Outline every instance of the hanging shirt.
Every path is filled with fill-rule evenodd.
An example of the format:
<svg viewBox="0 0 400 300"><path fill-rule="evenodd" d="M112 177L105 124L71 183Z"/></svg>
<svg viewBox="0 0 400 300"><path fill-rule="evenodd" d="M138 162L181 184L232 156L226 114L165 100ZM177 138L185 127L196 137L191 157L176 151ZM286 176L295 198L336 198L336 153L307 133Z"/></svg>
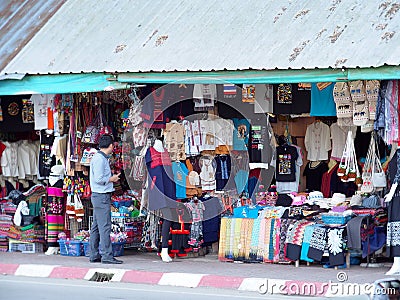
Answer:
<svg viewBox="0 0 400 300"><path fill-rule="evenodd" d="M47 127L48 123L48 108L50 107L51 101L54 97L56 95L52 94L35 94L30 98L33 102L34 106L34 116L35 130L48 129Z"/></svg>
<svg viewBox="0 0 400 300"><path fill-rule="evenodd" d="M317 191L321 191L322 189L322 182L323 174L327 172L328 170L328 166L326 162L320 162L320 163L316 165L312 164L312 162L309 162L304 170L303 174L306 178L306 188L308 192Z"/></svg>
<svg viewBox="0 0 400 300"><path fill-rule="evenodd" d="M233 137L234 125L232 120L228 120L220 118L215 120L214 121L215 130L216 142L216 146L232 146L233 144Z"/></svg>
<svg viewBox="0 0 400 300"><path fill-rule="evenodd" d="M172 171L174 175L174 179L176 187L176 198L178 199L182 199L186 198L186 180L189 172L185 165L185 164L175 161L173 162L172 163Z"/></svg>
<svg viewBox="0 0 400 300"><path fill-rule="evenodd" d="M255 97L254 112L257 113L272 113L273 111L273 85L269 84L256 84L255 87Z"/></svg>
<svg viewBox="0 0 400 300"><path fill-rule="evenodd" d="M270 139L268 129L268 123L267 116L263 115L259 115L256 119L252 119L251 126L249 145L249 157L251 165L250 164L250 169L259 168L267 169L272 157L272 150L270 146Z"/></svg>
<svg viewBox="0 0 400 300"><path fill-rule="evenodd" d="M18 175L19 179L25 179L27 174L28 175L34 175L33 171L31 171L31 166L29 161L30 159L29 149L28 142L26 139L19 144L18 149Z"/></svg>
<svg viewBox="0 0 400 300"><path fill-rule="evenodd" d="M8 177L18 177L19 173L18 172L18 144L16 143L3 142L3 143L6 147L2 154L1 159L1 164L3 175L3 176Z"/></svg>
<svg viewBox="0 0 400 300"><path fill-rule="evenodd" d="M170 154L171 160L186 160L185 147L184 134L185 128L183 124L177 123L167 123L164 132L164 138L165 146L169 154Z"/></svg>
<svg viewBox="0 0 400 300"><path fill-rule="evenodd" d="M296 179L296 161L298 157L298 152L296 148L292 146L288 145L285 145L276 147L277 155L277 159L276 166L277 164L276 173L276 181L289 182L294 182Z"/></svg>
<svg viewBox="0 0 400 300"><path fill-rule="evenodd" d="M312 83L311 94L311 107L310 116L336 116L336 106L334 100L333 93L334 83L326 84L328 83Z"/></svg>
<svg viewBox="0 0 400 300"><path fill-rule="evenodd" d="M207 150L215 150L216 145L215 132L215 122L212 120L200 120L200 131L202 138L202 144L200 148L200 151Z"/></svg>
<svg viewBox="0 0 400 300"><path fill-rule="evenodd" d="M249 141L250 125L249 121L246 119L239 119L235 118L232 120L234 124L233 139L233 148L234 150L243 151L247 150L248 142Z"/></svg>
<svg viewBox="0 0 400 300"><path fill-rule="evenodd" d="M329 126L319 121L311 124L307 126L305 137L305 145L307 152L307 158L309 161L328 160L328 151L331 150L330 134L330 130Z"/></svg>
<svg viewBox="0 0 400 300"><path fill-rule="evenodd" d="M202 188L203 190L208 191L215 190L216 186L215 176L216 168L215 162L211 156L202 156L200 159L201 170L200 175L201 182Z"/></svg>
<svg viewBox="0 0 400 300"><path fill-rule="evenodd" d="M346 143L348 130L352 131L353 140L356 136L357 127L356 126L352 126L344 127L340 126L336 123L333 123L330 127L332 143L332 147L331 158L336 160L340 160L343 154L343 151Z"/></svg>
<svg viewBox="0 0 400 300"><path fill-rule="evenodd" d="M152 92L145 98L140 116L142 117L144 122L144 126L148 128L165 128L166 118L164 115L164 111L168 104L167 88L162 87Z"/></svg>
<svg viewBox="0 0 400 300"><path fill-rule="evenodd" d="M23 119L23 108L24 110L22 99L26 99L30 96L24 96L17 95L13 96L1 96L1 104L0 102L3 120L0 124L0 132L4 133L19 132L29 132L34 130L34 123L25 123Z"/></svg>
<svg viewBox="0 0 400 300"><path fill-rule="evenodd" d="M168 117L171 120L182 120L186 117L191 115L195 113L194 108L193 98L193 94L194 84L169 84L171 92L171 96L169 100Z"/></svg>
<svg viewBox="0 0 400 300"><path fill-rule="evenodd" d="M216 165L216 171L215 175L216 181L216 189L220 191L223 190L228 181L230 177L231 167L231 160L229 155L219 155L215 157Z"/></svg>
<svg viewBox="0 0 400 300"><path fill-rule="evenodd" d="M195 144L193 126L192 122L188 121L189 120L184 120L182 123L184 127L184 131L185 133L184 138L184 142L185 152L188 156L192 156L199 155L200 153L198 146Z"/></svg>
<svg viewBox="0 0 400 300"><path fill-rule="evenodd" d="M195 84L194 87L193 92L193 96L195 105L194 110L197 111L213 110L214 108L214 104L217 97L216 85L214 84Z"/></svg>
<svg viewBox="0 0 400 300"><path fill-rule="evenodd" d="M311 87L309 85L302 83L297 84L284 84L274 85L274 102L273 106L275 114L293 114L310 113L311 90L310 92Z"/></svg>
<svg viewBox="0 0 400 300"><path fill-rule="evenodd" d="M298 192L299 188L300 178L300 168L303 164L303 155L300 147L296 146L293 147L296 147L298 153L298 157L296 161L296 180L292 182L284 182L276 181L276 188L278 193L285 193Z"/></svg>
<svg viewBox="0 0 400 300"><path fill-rule="evenodd" d="M51 171L51 167L55 164L55 158L51 156L51 148L53 144L54 140L54 135L45 133L45 130L41 130L40 135L40 142L39 163L39 178L48 177Z"/></svg>

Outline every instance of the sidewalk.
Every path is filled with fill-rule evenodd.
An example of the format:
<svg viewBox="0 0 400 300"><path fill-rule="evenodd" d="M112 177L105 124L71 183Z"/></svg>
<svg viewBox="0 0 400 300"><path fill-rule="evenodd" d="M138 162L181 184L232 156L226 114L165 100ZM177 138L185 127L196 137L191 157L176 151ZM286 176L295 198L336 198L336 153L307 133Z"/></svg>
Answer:
<svg viewBox="0 0 400 300"><path fill-rule="evenodd" d="M303 265L296 267L292 265L270 264L248 264L219 262L216 255L208 255L200 257L176 259L171 263L163 263L156 253L146 253L133 250L125 249L125 255L119 258L125 262L121 265L105 265L98 263L89 263L88 257L72 257L56 255L47 256L43 253L28 254L18 253L0 253L0 273L19 276L46 277L90 280L96 272L105 273L113 273L111 281L191 287L209 287L284 294L297 294L315 296L344 295L358 293L364 294L365 283L373 283L376 279L390 278L384 275L390 267L390 263L380 268L365 268L358 266L353 266L349 269L324 269L321 265L315 264L309 266ZM350 292L346 287L351 286ZM357 292L352 292L355 288Z"/></svg>

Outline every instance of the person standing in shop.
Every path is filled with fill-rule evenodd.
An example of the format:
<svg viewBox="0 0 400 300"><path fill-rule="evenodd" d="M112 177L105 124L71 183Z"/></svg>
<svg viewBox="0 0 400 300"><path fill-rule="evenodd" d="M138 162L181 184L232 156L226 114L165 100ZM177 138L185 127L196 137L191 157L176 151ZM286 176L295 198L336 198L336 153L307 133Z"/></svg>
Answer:
<svg viewBox="0 0 400 300"><path fill-rule="evenodd" d="M124 262L113 257L112 245L110 237L111 229L111 195L114 190L113 184L119 180L120 173L113 175L110 168L109 159L113 151L113 138L109 135L102 135L99 140L99 151L92 157L90 164L90 185L92 193L91 200L93 207L93 221L90 232L90 254L89 258L91 263L99 262L106 264L120 264ZM99 244L101 249L99 250Z"/></svg>

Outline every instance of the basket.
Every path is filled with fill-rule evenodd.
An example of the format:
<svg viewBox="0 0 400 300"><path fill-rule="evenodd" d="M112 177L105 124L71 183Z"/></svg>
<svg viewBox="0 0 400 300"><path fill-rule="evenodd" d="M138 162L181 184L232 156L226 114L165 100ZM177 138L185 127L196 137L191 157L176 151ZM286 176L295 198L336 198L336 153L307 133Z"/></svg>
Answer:
<svg viewBox="0 0 400 300"><path fill-rule="evenodd" d="M322 214L322 220L325 224L330 225L342 225L347 223L351 218L351 216L336 215L330 214Z"/></svg>
<svg viewBox="0 0 400 300"><path fill-rule="evenodd" d="M112 242L112 247L113 255L114 257L123 256L124 252L124 250L125 242L114 242L113 244ZM83 250L84 256L89 257L90 253L90 246L89 242L85 241L86 242L82 242L83 246Z"/></svg>
<svg viewBox="0 0 400 300"><path fill-rule="evenodd" d="M82 244L83 244L83 248L84 256L89 257L90 253L90 245L88 241L83 241Z"/></svg>
<svg viewBox="0 0 400 300"><path fill-rule="evenodd" d="M125 242L114 242L113 244L112 242L113 255L114 257L123 256L124 252L124 250Z"/></svg>
<svg viewBox="0 0 400 300"><path fill-rule="evenodd" d="M79 256L83 255L83 246L81 241L67 240L58 240L58 242L60 246L60 254L63 256Z"/></svg>
<svg viewBox="0 0 400 300"><path fill-rule="evenodd" d="M26 242L22 242L17 240L11 239L9 239L9 252L13 252L30 253L36 253L43 252L43 244L39 243Z"/></svg>

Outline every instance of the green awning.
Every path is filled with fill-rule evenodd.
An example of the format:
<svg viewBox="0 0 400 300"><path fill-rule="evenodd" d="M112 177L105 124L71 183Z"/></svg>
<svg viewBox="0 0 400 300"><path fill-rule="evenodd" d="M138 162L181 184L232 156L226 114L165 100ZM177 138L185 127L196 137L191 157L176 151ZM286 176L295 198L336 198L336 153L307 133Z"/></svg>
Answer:
<svg viewBox="0 0 400 300"><path fill-rule="evenodd" d="M313 82L331 82L351 80L369 80L374 79L381 80L400 79L400 66L384 66L378 68L356 69L342 69L282 70L256 71L257 70L235 71L197 72L177 72L121 73L117 76L101 73L77 74L33 75L27 75L20 79L8 79L0 80L0 95L37 94L68 93L73 93L103 91L115 89L123 89L128 88L131 83L137 84L154 83L165 84L177 82L182 83L219 83L228 82L236 84L255 83L267 83L271 84L284 83Z"/></svg>
<svg viewBox="0 0 400 300"><path fill-rule="evenodd" d="M384 66L379 68L357 69L318 69L280 70L258 71L254 70L240 71L193 72L174 72L124 73L118 74L118 81L126 83L155 83L164 84L177 82L182 83L215 83L228 82L236 84L257 83L265 83L272 84L285 83L314 82L331 82L351 80L362 80L377 79L381 80L388 79L396 79L400 78L400 66Z"/></svg>
<svg viewBox="0 0 400 300"><path fill-rule="evenodd" d="M111 76L103 73L92 73L88 74L74 74L40 75L30 75L24 76L21 80L11 79L0 80L0 95L36 94L55 94L89 92L102 91L116 89L123 89L128 88L126 84L118 82L114 80L109 80Z"/></svg>

